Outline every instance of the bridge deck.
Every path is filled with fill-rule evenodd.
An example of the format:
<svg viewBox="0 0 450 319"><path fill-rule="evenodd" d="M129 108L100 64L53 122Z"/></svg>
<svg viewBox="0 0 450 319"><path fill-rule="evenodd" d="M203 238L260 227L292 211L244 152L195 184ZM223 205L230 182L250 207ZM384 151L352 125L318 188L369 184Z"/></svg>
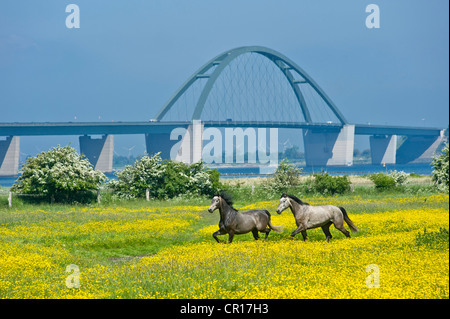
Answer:
<svg viewBox="0 0 450 319"><path fill-rule="evenodd" d="M192 123L188 121L183 122L179 122L82 122L76 123L72 122L38 123L0 123L0 136L29 136L52 135L92 135L115 134L137 134L168 133L177 127L187 127ZM328 123L310 123L280 122L224 121L203 121L204 127L251 127L274 128L315 129L322 131L336 131L342 129L342 124ZM432 136L439 136L442 129L438 128L415 127L360 124L355 124L355 134L360 135L409 135Z"/></svg>

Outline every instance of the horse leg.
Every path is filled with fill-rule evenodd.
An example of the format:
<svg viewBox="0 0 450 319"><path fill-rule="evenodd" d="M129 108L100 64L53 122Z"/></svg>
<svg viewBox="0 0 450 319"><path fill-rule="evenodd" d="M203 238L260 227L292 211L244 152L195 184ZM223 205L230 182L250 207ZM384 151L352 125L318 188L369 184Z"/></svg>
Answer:
<svg viewBox="0 0 450 319"><path fill-rule="evenodd" d="M269 234L271 231L271 229L270 228L266 228L263 232L265 232L265 236L264 240L266 240L268 238Z"/></svg>
<svg viewBox="0 0 450 319"><path fill-rule="evenodd" d="M264 240L266 240L271 230L270 225L269 227L270 221L270 219L268 219L264 221L256 225L258 226L254 229L257 231L262 232L260 233L265 233L265 237Z"/></svg>
<svg viewBox="0 0 450 319"><path fill-rule="evenodd" d="M255 240L258 240L259 238L258 231L256 228L252 230L252 233Z"/></svg>
<svg viewBox="0 0 450 319"><path fill-rule="evenodd" d="M321 227L323 231L326 236L326 240L328 243L330 239L331 241L332 236L329 230L329 228L331 224L331 222L327 224L322 226Z"/></svg>
<svg viewBox="0 0 450 319"><path fill-rule="evenodd" d="M342 221L339 222L335 222L334 224L335 228L342 232L347 238L350 238L351 237L349 231L348 232L344 226Z"/></svg>
<svg viewBox="0 0 450 319"><path fill-rule="evenodd" d="M301 231L302 236L304 241L308 240L307 239L307 234L306 230L302 230L304 231Z"/></svg>
<svg viewBox="0 0 450 319"><path fill-rule="evenodd" d="M306 227L303 226L305 225L300 224L297 229L292 232L290 236L293 237L299 233L302 232L303 237L305 238L306 234ZM303 234L304 231L304 236Z"/></svg>
<svg viewBox="0 0 450 319"><path fill-rule="evenodd" d="M226 231L221 229L219 229L219 230L213 233L213 236L215 240L219 243L220 243L220 241L218 237L216 236L218 235L222 235L226 234Z"/></svg>
<svg viewBox="0 0 450 319"><path fill-rule="evenodd" d="M258 230L262 233L265 233L264 241L265 240L267 239L269 234L271 231L271 229L270 228L266 228L262 230Z"/></svg>
<svg viewBox="0 0 450 319"><path fill-rule="evenodd" d="M227 234L229 234L229 243L233 243L232 242L234 236L234 233L235 232L231 231Z"/></svg>

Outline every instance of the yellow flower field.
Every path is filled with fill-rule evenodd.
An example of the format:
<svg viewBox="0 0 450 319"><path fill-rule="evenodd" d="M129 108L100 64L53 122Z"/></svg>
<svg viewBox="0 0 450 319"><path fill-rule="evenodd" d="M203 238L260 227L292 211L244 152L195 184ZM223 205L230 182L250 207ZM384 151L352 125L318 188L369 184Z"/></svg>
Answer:
<svg viewBox="0 0 450 319"><path fill-rule="evenodd" d="M333 240L327 243L321 229L308 230L309 241L304 242L300 237L291 239L289 235L296 226L291 212L287 210L280 215L273 213L279 201L269 201L235 206L241 210L263 207L271 212L273 225L284 225L283 233L271 232L267 241L254 241L251 234L236 236L233 244L217 244L211 235L218 229L219 213L207 213L207 206L170 206L125 208L121 207L64 208L56 212L44 209L8 211L0 213L0 298L7 298L430 298L449 298L449 264L448 231L445 243L437 235L449 227L448 195L375 198L347 197L319 198L307 199L312 204L332 204L348 207L349 216L360 230L348 239L332 227ZM79 269L79 288L67 288L66 281L71 274L66 272L67 265L77 265ZM420 241L420 235L426 232L428 241ZM379 288L373 287L377 279Z"/></svg>

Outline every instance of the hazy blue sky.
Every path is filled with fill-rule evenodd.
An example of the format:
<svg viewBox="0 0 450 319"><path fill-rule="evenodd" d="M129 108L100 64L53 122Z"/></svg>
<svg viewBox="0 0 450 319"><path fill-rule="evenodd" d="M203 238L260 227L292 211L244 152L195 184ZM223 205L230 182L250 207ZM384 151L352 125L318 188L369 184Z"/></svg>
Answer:
<svg viewBox="0 0 450 319"><path fill-rule="evenodd" d="M61 121L136 121L149 120L185 80L205 62L222 52L235 47L250 45L261 45L277 50L297 63L323 88L350 122L441 127L448 127L449 105L449 2L445 0L334 1L270 0L157 0L137 1L55 0L35 1L12 0L0 2L0 122ZM367 29L365 7L372 2L380 7L380 29ZM80 9L80 29L66 29L66 5L76 3ZM117 137L116 152L127 153L126 148L138 144L132 152L143 152L143 137L135 143L127 137ZM37 138L23 138L22 152L32 147L44 150L46 146L35 146Z"/></svg>

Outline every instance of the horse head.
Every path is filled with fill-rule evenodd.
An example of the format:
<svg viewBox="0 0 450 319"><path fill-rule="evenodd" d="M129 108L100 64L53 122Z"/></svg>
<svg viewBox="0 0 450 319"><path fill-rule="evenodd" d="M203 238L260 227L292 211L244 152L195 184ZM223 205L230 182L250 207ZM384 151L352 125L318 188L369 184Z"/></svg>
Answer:
<svg viewBox="0 0 450 319"><path fill-rule="evenodd" d="M283 193L280 199L279 204L276 211L279 215L280 214L291 205L289 195Z"/></svg>
<svg viewBox="0 0 450 319"><path fill-rule="evenodd" d="M217 193L213 196L211 205L208 210L211 214L215 209L228 206L232 209L236 211L236 209L232 206L233 204L233 200L230 194L223 190L218 193Z"/></svg>
<svg viewBox="0 0 450 319"><path fill-rule="evenodd" d="M214 197L212 199L210 207L208 208L208 212L211 213L212 213L217 209L220 207L220 203L221 199L220 195L214 195Z"/></svg>

